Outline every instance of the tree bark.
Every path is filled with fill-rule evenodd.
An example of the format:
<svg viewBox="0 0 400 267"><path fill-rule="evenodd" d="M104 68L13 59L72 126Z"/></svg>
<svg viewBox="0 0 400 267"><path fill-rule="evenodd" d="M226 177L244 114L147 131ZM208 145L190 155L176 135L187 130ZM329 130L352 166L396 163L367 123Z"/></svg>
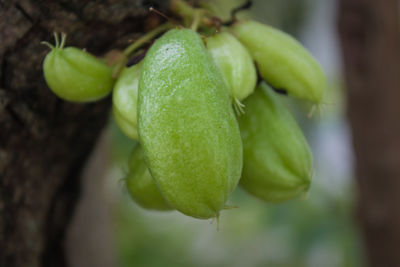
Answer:
<svg viewBox="0 0 400 267"><path fill-rule="evenodd" d="M0 244L0 266L12 267L17 266L66 266L64 254L64 237L80 192L80 172L95 143L97 137L109 118L110 97L92 104L75 104L65 102L59 99L49 90L44 81L41 66L43 59L49 50L46 46L40 45L41 41L53 42L52 31L67 33L67 44L83 48L97 55L101 55L110 49L121 48L147 30L159 23L157 16L148 16L148 8L142 3L150 1L129 0L85 1L78 0L50 1L17 0L9 1L0 0ZM168 1L152 1L159 4L158 8L164 11Z"/></svg>
<svg viewBox="0 0 400 267"><path fill-rule="evenodd" d="M358 187L358 217L364 235L367 258L370 266L400 266L400 127L399 119L400 111L400 29L399 2L395 0L380 1L370 0L340 0L339 28L344 56L345 69L348 91L348 113L353 133L353 140L356 159L356 171Z"/></svg>

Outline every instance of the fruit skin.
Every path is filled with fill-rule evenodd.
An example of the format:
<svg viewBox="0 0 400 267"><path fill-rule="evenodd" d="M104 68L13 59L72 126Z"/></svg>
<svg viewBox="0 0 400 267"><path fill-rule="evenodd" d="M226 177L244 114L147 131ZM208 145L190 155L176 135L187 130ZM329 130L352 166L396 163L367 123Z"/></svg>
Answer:
<svg viewBox="0 0 400 267"><path fill-rule="evenodd" d="M121 72L117 81L115 84L113 92L113 113L117 123L123 132L129 137L135 140L139 139L138 138L137 127L137 107L138 87L141 70L141 65L140 63L127 68L126 68Z"/></svg>
<svg viewBox="0 0 400 267"><path fill-rule="evenodd" d="M321 102L326 85L325 75L320 65L304 47L295 39L289 35L279 30L255 21L241 21L232 26L232 31L237 38L246 46L256 63L261 77L274 87L278 89L284 89L290 95L313 102L317 104Z"/></svg>
<svg viewBox="0 0 400 267"><path fill-rule="evenodd" d="M161 194L154 181L145 163L144 158L144 154L139 144L133 151L129 162L129 166L130 170L126 178L126 183L128 191L132 199L143 208L148 209L164 211L169 210L173 210L173 208L164 198Z"/></svg>
<svg viewBox="0 0 400 267"><path fill-rule="evenodd" d="M268 86L264 83L256 88L255 92L244 101L246 108L246 113L238 118L242 136L243 144L243 170L240 186L253 195L268 202L282 202L296 197L302 194L308 190L310 184L312 173L312 156L305 138L301 130L293 117L278 95Z"/></svg>
<svg viewBox="0 0 400 267"><path fill-rule="evenodd" d="M112 111L115 121L123 133L130 138L134 140L138 140L138 137L137 126L132 124L131 122L121 115L117 109L113 106L112 109Z"/></svg>
<svg viewBox="0 0 400 267"><path fill-rule="evenodd" d="M206 45L214 60L217 66L221 71L223 77L231 92L231 96L241 101L253 92L255 88L257 80L257 73L252 58L247 50L234 36L227 32L221 32L209 37L205 39Z"/></svg>
<svg viewBox="0 0 400 267"><path fill-rule="evenodd" d="M111 68L101 61L92 55L75 47L52 47L51 52L47 54L43 63L43 68L45 79L50 89L59 97L65 100L73 102L89 102L98 100L104 97L110 93L113 87L114 81L112 74Z"/></svg>
<svg viewBox="0 0 400 267"><path fill-rule="evenodd" d="M139 139L143 147L147 164L160 190L166 199L179 211L189 216L205 219L218 216L228 197L238 183L242 167L242 146L238 124L232 109L228 90L216 66L198 34L191 30L185 29L174 29L166 33L152 45L144 60L141 78L139 84L138 113L138 123Z"/></svg>

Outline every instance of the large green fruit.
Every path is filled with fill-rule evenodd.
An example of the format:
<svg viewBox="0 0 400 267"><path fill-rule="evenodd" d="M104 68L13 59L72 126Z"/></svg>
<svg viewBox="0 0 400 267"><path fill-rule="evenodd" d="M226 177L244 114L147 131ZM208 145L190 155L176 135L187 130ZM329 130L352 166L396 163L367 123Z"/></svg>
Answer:
<svg viewBox="0 0 400 267"><path fill-rule="evenodd" d="M312 173L312 157L306 140L301 130L293 117L278 95L267 84L263 84L257 88L255 92L244 101L246 108L246 113L238 118L242 135L243 145L243 173L240 182L241 186L247 191L257 197L270 202L278 202L285 201L298 196L302 194L308 190L310 184Z"/></svg>
<svg viewBox="0 0 400 267"><path fill-rule="evenodd" d="M235 188L239 180L242 167L242 146L238 124L232 110L229 92L220 73L197 33L187 29L174 29L166 33L152 45L144 59L142 73L139 85L138 112L138 123L139 139L142 145L149 168L160 190L166 199L179 211L187 215L198 218L209 218L218 216L219 212L223 207L229 195Z"/></svg>
<svg viewBox="0 0 400 267"><path fill-rule="evenodd" d="M227 32L221 32L206 38L206 45L212 56L217 66L221 70L222 75L230 90L233 98L241 101L253 92L256 86L257 78L256 70L252 59L246 48L233 36Z"/></svg>
<svg viewBox="0 0 400 267"><path fill-rule="evenodd" d="M254 21L239 21L232 27L232 31L241 42L246 46L256 63L261 77L274 87L278 89L286 90L288 94L299 98L311 101L318 104L321 103L326 84L325 76L320 65L302 45L295 39L289 35L277 29Z"/></svg>
<svg viewBox="0 0 400 267"><path fill-rule="evenodd" d="M138 204L144 208L148 209L159 210L171 210L173 209L169 203L163 197L157 187L145 163L144 158L143 152L139 144L134 150L131 156L129 163L129 172L126 178L126 182L127 188L133 200Z"/></svg>

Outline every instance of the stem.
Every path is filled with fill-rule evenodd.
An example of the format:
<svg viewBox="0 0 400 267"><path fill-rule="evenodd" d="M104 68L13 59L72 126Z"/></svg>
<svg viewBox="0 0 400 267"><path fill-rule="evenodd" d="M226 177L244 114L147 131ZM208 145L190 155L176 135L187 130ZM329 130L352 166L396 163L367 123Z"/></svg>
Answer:
<svg viewBox="0 0 400 267"><path fill-rule="evenodd" d="M115 80L117 78L122 70L125 66L130 55L136 50L145 44L159 34L164 31L173 27L172 23L166 23L161 25L149 32L140 37L137 41L128 46L123 52L123 56L119 61L115 62L114 66L113 67L112 76Z"/></svg>
<svg viewBox="0 0 400 267"><path fill-rule="evenodd" d="M126 57L124 57L114 65L112 69L112 78L117 79L119 75L123 69L127 61Z"/></svg>
<svg viewBox="0 0 400 267"><path fill-rule="evenodd" d="M65 33L61 33L61 38L60 49L63 49L66 41L66 34Z"/></svg>
<svg viewBox="0 0 400 267"><path fill-rule="evenodd" d="M187 3L183 0L171 0L171 10L176 14L177 14L183 18L187 21L193 20L191 28L193 29L193 25L194 27L195 25L197 30L197 28L201 25L201 26L212 27L218 27L220 23L220 20L213 14L209 11L205 9L201 8L197 8L193 7ZM198 20L199 20L197 23L197 16L199 16ZM197 25L198 26L196 26L195 22L196 20ZM200 15L197 14L200 13Z"/></svg>
<svg viewBox="0 0 400 267"><path fill-rule="evenodd" d="M192 23L191 28L193 31L197 31L198 28L202 17L203 12L201 11L203 10L195 10L193 19Z"/></svg>
<svg viewBox="0 0 400 267"><path fill-rule="evenodd" d="M185 18L193 18L195 14L195 8L194 8L184 1L182 0L172 0L171 3L171 10L175 11L173 12Z"/></svg>
<svg viewBox="0 0 400 267"><path fill-rule="evenodd" d="M59 41L58 34L55 32L53 32L54 37L55 41L55 47L58 48L59 48Z"/></svg>
<svg viewBox="0 0 400 267"><path fill-rule="evenodd" d="M53 45L46 41L42 41L41 44L48 46L50 49L55 49L55 47Z"/></svg>
<svg viewBox="0 0 400 267"><path fill-rule="evenodd" d="M173 25L167 22L167 23L161 25L149 32L145 34L141 37L135 42L129 46L124 50L123 54L127 57L137 49L139 48L149 41L162 32L167 30L173 27Z"/></svg>

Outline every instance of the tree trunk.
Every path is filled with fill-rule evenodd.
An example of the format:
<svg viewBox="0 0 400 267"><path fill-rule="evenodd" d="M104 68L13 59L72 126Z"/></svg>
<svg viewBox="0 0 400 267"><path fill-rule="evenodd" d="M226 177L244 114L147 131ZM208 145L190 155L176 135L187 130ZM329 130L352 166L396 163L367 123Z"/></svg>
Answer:
<svg viewBox="0 0 400 267"><path fill-rule="evenodd" d="M367 256L370 266L400 266L400 127L399 119L400 111L400 29L399 2L395 0L380 1L372 0L340 0L340 7L339 28L342 44L345 66L345 73L348 89L348 113L353 133L353 140L357 164L356 171L359 194L358 199L358 215L364 236Z"/></svg>
<svg viewBox="0 0 400 267"><path fill-rule="evenodd" d="M53 43L52 31L68 33L67 44L83 48L97 55L101 55L110 49L125 47L130 39L134 39L149 28L159 24L158 16L148 16L147 7L139 0L123 0L89 1L74 0L54 1L46 0L40 1L26 0L0 1L0 171L0 266L12 267L17 266L66 266L64 254L64 237L80 192L80 172L109 116L110 98L92 104L75 104L65 102L59 99L49 90L44 81L41 66L44 57L49 50L46 46L40 45L41 40ZM162 6L157 7L164 11L167 1L158 1Z"/></svg>

